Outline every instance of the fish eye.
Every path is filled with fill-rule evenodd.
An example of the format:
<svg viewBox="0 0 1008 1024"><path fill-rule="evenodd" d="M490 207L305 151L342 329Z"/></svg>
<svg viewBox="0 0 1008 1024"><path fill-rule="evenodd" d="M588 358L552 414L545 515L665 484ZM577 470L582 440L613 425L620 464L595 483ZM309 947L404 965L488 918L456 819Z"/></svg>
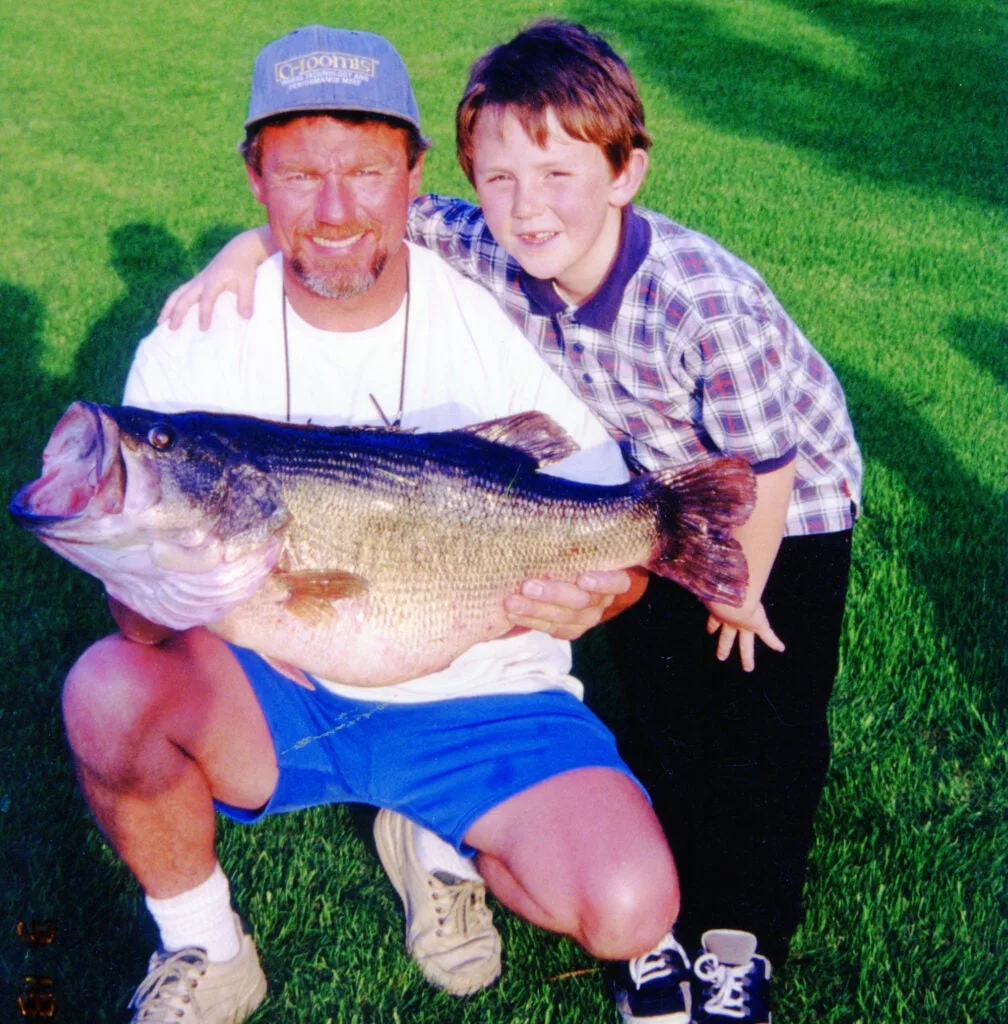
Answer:
<svg viewBox="0 0 1008 1024"><path fill-rule="evenodd" d="M175 440L175 432L168 424L155 424L148 432L147 439L150 445L157 450L165 450L171 447Z"/></svg>

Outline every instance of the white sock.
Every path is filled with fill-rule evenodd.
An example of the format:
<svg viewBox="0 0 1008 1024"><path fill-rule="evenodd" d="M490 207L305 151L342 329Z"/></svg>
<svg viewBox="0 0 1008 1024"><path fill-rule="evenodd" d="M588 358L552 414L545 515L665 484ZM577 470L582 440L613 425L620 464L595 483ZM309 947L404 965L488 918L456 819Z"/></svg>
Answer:
<svg viewBox="0 0 1008 1024"><path fill-rule="evenodd" d="M463 856L452 846L440 837L412 822L414 849L418 859L426 871L432 874L439 873L450 875L462 879L477 881L483 880L476 870L473 859Z"/></svg>
<svg viewBox="0 0 1008 1024"><path fill-rule="evenodd" d="M145 902L159 928L163 949L174 952L186 947L194 946L205 950L211 962L223 962L234 958L239 953L241 941L234 913L231 907L229 883L220 866L216 864L213 872L207 880L194 888L173 897L159 900L146 895Z"/></svg>

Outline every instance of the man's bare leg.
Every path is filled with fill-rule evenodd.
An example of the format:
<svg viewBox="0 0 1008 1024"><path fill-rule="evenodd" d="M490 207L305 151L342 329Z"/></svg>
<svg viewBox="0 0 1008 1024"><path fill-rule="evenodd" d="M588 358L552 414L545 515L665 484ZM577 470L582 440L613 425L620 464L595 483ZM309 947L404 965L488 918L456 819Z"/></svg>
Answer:
<svg viewBox="0 0 1008 1024"><path fill-rule="evenodd" d="M151 957L147 975L131 999L135 1022L173 1019L221 1024L245 1020L265 998L267 986L252 938L244 933L231 906L229 884L216 862L214 797L247 809L264 805L275 787L278 772L269 731L250 685L225 643L205 631L193 630L149 646L115 634L90 647L72 668L63 691L64 720L78 775L89 808L111 844L139 881L162 936L162 949Z"/></svg>
<svg viewBox="0 0 1008 1024"><path fill-rule="evenodd" d="M648 952L666 934L679 913L679 890L674 863L662 830L640 788L630 778L610 768L586 768L558 775L514 796L478 819L465 835L466 842L479 850L479 870L495 895L512 910L541 927L569 935L598 958L628 960Z"/></svg>
<svg viewBox="0 0 1008 1024"><path fill-rule="evenodd" d="M246 809L264 805L275 787L278 771L269 731L249 683L224 642L203 630L190 630L156 646L142 645L113 634L89 648L71 669L62 697L68 738L85 798L100 828L149 896L166 899L206 881L215 866L213 797Z"/></svg>

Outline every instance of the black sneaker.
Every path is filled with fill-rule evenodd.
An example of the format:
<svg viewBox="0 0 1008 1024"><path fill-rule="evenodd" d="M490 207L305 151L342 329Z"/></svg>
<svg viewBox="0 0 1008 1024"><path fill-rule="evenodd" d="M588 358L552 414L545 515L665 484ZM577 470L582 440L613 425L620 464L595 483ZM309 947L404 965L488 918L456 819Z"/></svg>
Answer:
<svg viewBox="0 0 1008 1024"><path fill-rule="evenodd" d="M771 965L768 959L756 953L757 939L752 933L725 929L709 931L702 936L703 953L698 956L693 965L693 1017L695 1024L723 1023L729 1021L745 1024L770 1024L771 1018L769 1008Z"/></svg>
<svg viewBox="0 0 1008 1024"><path fill-rule="evenodd" d="M653 950L631 961L621 961L614 964L613 989L617 1008L624 1024L639 1022L650 1024L692 1024L691 1011L691 975L689 958L670 931Z"/></svg>

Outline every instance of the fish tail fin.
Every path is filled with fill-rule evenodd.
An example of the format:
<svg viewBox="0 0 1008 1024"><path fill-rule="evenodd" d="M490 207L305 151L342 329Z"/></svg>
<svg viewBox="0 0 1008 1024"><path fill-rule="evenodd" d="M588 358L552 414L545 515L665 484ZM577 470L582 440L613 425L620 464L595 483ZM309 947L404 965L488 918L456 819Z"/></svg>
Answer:
<svg viewBox="0 0 1008 1024"><path fill-rule="evenodd" d="M647 566L651 571L679 583L704 601L722 602L738 607L743 603L748 582L748 566L741 548L730 532L748 519L756 501L756 482L751 466L745 460L734 458L714 458L697 463L685 469L659 471L634 481L657 507L659 541Z"/></svg>

